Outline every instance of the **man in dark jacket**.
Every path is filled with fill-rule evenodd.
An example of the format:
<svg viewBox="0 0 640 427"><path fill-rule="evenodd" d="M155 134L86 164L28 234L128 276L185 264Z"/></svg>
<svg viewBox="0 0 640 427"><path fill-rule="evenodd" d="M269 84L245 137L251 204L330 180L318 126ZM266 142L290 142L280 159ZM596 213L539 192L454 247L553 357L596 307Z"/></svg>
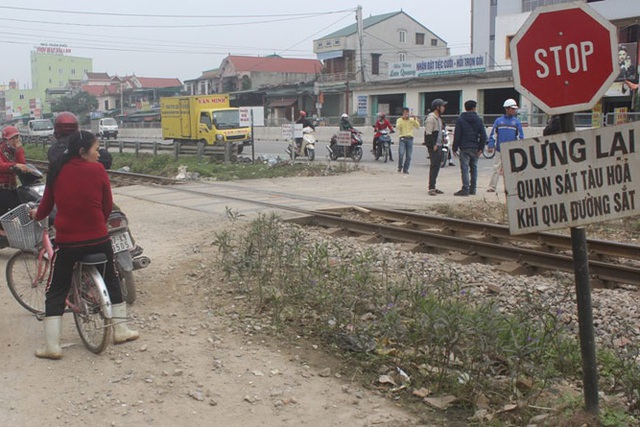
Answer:
<svg viewBox="0 0 640 427"><path fill-rule="evenodd" d="M464 103L465 110L458 119L455 126L453 148L453 152L460 157L460 163L462 182L462 189L453 194L456 196L461 196L476 195L476 189L478 170L478 160L487 141L486 131L482 121L476 112L477 101L469 100Z"/></svg>

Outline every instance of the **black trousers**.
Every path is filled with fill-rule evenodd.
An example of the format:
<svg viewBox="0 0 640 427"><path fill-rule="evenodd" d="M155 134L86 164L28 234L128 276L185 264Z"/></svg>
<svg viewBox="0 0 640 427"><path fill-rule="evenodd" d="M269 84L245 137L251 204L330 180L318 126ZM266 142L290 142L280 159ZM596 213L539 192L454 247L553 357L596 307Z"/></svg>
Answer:
<svg viewBox="0 0 640 427"><path fill-rule="evenodd" d="M87 254L104 253L109 261L103 266L96 266L103 276L112 304L118 304L123 302L119 281L115 267L113 251L110 240L107 236L106 240L102 239L99 243L84 242L78 246L70 245L58 245L55 250L52 262L49 280L46 291L45 316L61 316L65 308L65 301L70 289L74 264Z"/></svg>
<svg viewBox="0 0 640 427"><path fill-rule="evenodd" d="M430 159L428 190L436 189L436 183L442 161L442 152L441 147L428 145L427 147Z"/></svg>

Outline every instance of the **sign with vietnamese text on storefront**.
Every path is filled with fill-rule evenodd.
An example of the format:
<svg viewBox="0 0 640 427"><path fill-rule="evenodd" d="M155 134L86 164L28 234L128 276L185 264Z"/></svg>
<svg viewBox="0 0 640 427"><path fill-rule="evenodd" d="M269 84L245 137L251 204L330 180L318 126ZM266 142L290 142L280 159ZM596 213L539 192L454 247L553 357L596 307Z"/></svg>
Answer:
<svg viewBox="0 0 640 427"><path fill-rule="evenodd" d="M421 77L434 75L451 74L478 72L484 72L486 67L485 63L485 59L483 55L456 55L458 56L439 57L426 59L418 61L408 61L393 63L389 63L389 79L398 78Z"/></svg>
<svg viewBox="0 0 640 427"><path fill-rule="evenodd" d="M640 122L624 125L509 142L501 144L510 233L523 234L565 227L575 227L639 214L640 166L640 157L635 139L636 132L640 136Z"/></svg>

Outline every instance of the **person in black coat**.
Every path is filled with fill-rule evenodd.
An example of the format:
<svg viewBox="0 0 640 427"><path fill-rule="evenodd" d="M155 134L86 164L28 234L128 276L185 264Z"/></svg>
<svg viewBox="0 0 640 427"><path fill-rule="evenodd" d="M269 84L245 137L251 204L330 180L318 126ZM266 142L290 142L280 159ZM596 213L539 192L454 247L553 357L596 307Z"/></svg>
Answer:
<svg viewBox="0 0 640 427"><path fill-rule="evenodd" d="M477 102L473 100L469 100L464 103L465 110L457 120L454 131L453 152L460 157L460 164L462 183L462 189L453 194L456 196L467 196L476 194L476 189L478 170L478 160L487 142L487 134L482 120L476 113Z"/></svg>

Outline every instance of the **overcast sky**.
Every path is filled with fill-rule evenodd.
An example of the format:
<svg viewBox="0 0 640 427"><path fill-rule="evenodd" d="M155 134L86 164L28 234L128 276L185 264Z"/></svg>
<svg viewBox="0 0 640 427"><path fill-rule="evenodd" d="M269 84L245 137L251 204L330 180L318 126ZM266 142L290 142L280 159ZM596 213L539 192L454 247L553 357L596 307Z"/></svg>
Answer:
<svg viewBox="0 0 640 427"><path fill-rule="evenodd" d="M470 53L470 0L409 0L402 2L375 0L358 1L326 0L319 2L281 0L277 1L257 0L234 1L226 0L186 0L178 1L158 0L122 0L96 1L4 0L0 6L0 83L5 84L15 78L22 88L30 86L30 52L41 43L64 44L71 49L70 55L93 58L93 71L121 75L134 74L145 77L177 77L182 81L200 76L202 71L216 68L227 54L262 56L275 53L287 57L315 58L312 41L355 22L355 10L359 2L363 7L363 17L403 10L447 42L453 55Z"/></svg>

